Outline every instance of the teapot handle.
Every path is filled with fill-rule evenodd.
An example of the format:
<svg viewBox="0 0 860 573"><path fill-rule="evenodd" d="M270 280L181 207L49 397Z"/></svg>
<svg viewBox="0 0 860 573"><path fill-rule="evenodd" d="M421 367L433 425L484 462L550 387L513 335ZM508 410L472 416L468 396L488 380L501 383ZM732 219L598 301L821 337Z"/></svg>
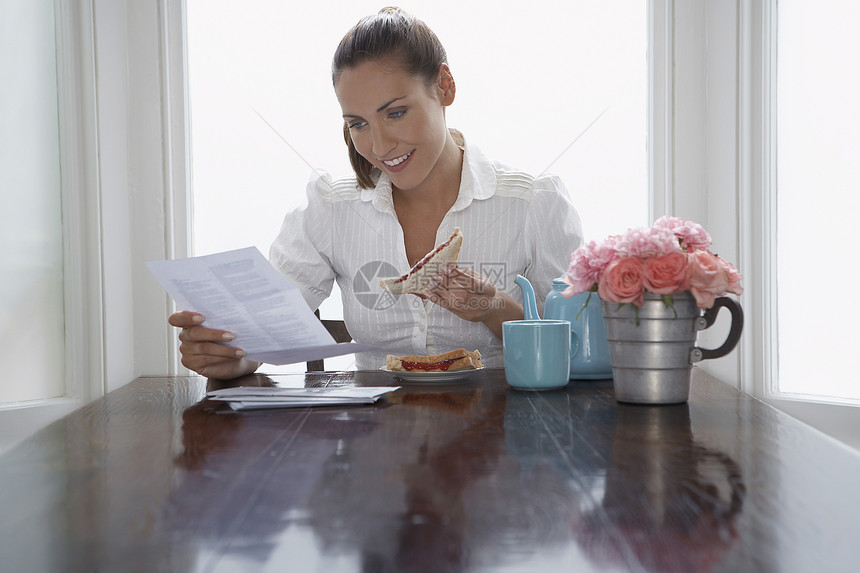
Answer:
<svg viewBox="0 0 860 573"><path fill-rule="evenodd" d="M724 356L733 350L740 338L743 329L744 317L741 306L734 300L728 297L718 297L715 301L713 306L705 311L704 315L696 319L696 330L703 330L712 326L716 320L719 309L723 307L727 308L731 314L731 325L729 334L721 346L715 349L704 349L696 347L692 350L690 358L691 362L697 362L702 360L718 358Z"/></svg>

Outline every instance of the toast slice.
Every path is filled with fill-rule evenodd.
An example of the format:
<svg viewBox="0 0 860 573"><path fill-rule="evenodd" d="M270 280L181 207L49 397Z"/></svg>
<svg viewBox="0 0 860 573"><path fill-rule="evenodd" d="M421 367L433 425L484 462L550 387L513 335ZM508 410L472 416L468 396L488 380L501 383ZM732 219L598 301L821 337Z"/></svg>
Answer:
<svg viewBox="0 0 860 573"><path fill-rule="evenodd" d="M449 239L437 246L417 263L403 276L380 279L380 287L393 294L417 294L422 295L429 287L430 280L445 266L456 266L463 239L460 229L456 227Z"/></svg>
<svg viewBox="0 0 860 573"><path fill-rule="evenodd" d="M461 348L445 353L426 356L404 356L386 355L386 369L390 371L409 372L415 371L426 372L445 372L475 368L482 368L481 355L478 350L470 351Z"/></svg>

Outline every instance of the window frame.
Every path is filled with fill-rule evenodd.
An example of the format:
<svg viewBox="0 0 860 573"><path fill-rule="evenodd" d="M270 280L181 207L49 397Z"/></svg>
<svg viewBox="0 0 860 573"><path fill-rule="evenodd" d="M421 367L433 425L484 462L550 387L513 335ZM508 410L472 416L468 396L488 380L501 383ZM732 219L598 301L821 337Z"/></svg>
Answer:
<svg viewBox="0 0 860 573"><path fill-rule="evenodd" d="M65 352L65 395L52 399L0 404L0 452L65 414L140 376L182 374L175 333L164 318L173 309L170 299L144 266L146 261L187 256L190 215L186 136L188 115L185 105L184 1L100 0L54 0L55 20L63 234Z"/></svg>
<svg viewBox="0 0 860 573"><path fill-rule="evenodd" d="M741 54L744 59L760 66L760 73L753 74L749 91L751 95L749 137L754 147L751 164L760 166L748 191L750 198L745 202L754 207L753 212L762 223L762 231L756 235L749 231L749 249L760 263L756 283L761 292L755 293L763 310L759 329L762 349L751 348L749 363L756 383L748 392L781 410L813 426L851 446L860 449L860 410L856 401L831 399L827 397L779 391L779 329L777 307L777 243L775 239L778 222L776 207L778 184L776 173L778 151L777 146L777 103L776 96L777 74L777 22L778 0L765 0L748 8L749 30L748 53ZM752 230L751 220L747 225Z"/></svg>
<svg viewBox="0 0 860 573"><path fill-rule="evenodd" d="M92 160L96 157L95 100L92 88L95 78L92 4L84 1L77 5L59 0L54 3L56 46L60 166L60 188L62 211L65 370L64 395L54 398L0 404L0 450L5 449L44 426L104 393L103 356L101 309L100 257L94 256L99 252L100 232L97 164Z"/></svg>
<svg viewBox="0 0 860 573"><path fill-rule="evenodd" d="M776 306L776 168L776 15L778 0L688 3L671 0L651 0L649 11L652 63L649 93L655 94L649 106L649 131L652 207L652 216L667 213L699 221L710 231L716 245L736 263L744 277L745 293L740 297L745 313L745 325L739 348L727 357L697 364L705 371L853 447L860 449L860 409L855 405L807 395L780 392L778 388L778 330ZM722 340L721 332L700 332L699 344L712 347Z"/></svg>

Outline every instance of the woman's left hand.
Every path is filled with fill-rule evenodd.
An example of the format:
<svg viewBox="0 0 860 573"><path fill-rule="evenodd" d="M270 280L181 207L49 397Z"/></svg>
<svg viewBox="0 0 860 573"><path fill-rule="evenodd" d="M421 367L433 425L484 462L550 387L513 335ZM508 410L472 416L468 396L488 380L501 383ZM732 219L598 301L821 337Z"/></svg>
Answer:
<svg viewBox="0 0 860 573"><path fill-rule="evenodd" d="M501 339L501 323L506 320L515 320L524 318L522 306L501 291L485 276L469 268L446 267L437 274L426 293L428 299L467 321L484 323Z"/></svg>
<svg viewBox="0 0 860 573"><path fill-rule="evenodd" d="M457 267L447 267L439 271L431 282L431 287L426 293L429 300L447 309L464 320L475 322L483 322L492 309L497 295L497 290L494 284L486 277L470 269L465 269Z"/></svg>

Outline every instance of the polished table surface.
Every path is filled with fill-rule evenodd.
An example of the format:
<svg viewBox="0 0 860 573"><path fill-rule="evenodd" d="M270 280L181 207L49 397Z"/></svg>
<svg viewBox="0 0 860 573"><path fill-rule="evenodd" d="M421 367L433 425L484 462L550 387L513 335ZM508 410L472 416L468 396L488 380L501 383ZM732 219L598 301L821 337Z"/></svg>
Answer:
<svg viewBox="0 0 860 573"><path fill-rule="evenodd" d="M374 406L302 408L235 413L222 404L205 399L207 380L194 377L142 378L67 416L0 456L0 570L17 572L88 571L507 572L600 571L860 571L860 454L696 369L690 403L676 406L639 406L616 403L610 382L573 382L562 391L524 392L507 388L502 370L484 370L457 384L405 386ZM232 385L392 385L398 382L383 371L247 377Z"/></svg>

